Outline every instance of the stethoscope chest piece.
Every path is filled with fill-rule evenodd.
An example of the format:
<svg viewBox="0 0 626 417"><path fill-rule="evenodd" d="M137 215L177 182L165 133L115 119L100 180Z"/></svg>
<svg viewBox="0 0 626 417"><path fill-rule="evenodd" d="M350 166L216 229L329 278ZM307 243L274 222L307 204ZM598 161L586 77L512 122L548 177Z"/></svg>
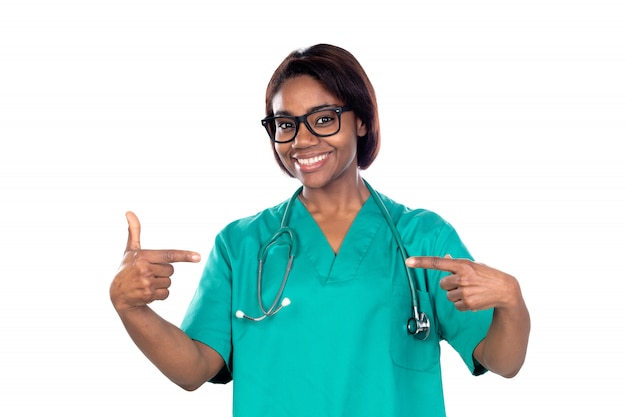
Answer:
<svg viewBox="0 0 626 417"><path fill-rule="evenodd" d="M423 340L427 339L430 333L430 321L426 313L415 310L413 316L408 319L407 325L407 329L408 333L414 336L419 340Z"/></svg>

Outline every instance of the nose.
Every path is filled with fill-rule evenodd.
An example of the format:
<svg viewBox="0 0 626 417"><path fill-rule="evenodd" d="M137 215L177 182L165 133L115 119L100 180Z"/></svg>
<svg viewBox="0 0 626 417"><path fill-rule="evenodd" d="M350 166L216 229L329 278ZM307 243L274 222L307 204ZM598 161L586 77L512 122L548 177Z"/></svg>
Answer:
<svg viewBox="0 0 626 417"><path fill-rule="evenodd" d="M301 120L299 123L295 138L292 143L292 147L297 148L305 148L310 146L319 142L319 138L311 132L305 122Z"/></svg>

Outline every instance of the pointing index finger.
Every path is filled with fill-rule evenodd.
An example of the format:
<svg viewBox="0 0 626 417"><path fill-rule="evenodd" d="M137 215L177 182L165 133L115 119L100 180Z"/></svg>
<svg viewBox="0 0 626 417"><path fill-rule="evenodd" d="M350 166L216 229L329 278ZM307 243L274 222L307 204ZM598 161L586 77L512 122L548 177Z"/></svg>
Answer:
<svg viewBox="0 0 626 417"><path fill-rule="evenodd" d="M166 250L143 250L141 256L148 260L151 263L164 263L187 262L200 262L201 256L196 252L184 250L178 250L168 249Z"/></svg>
<svg viewBox="0 0 626 417"><path fill-rule="evenodd" d="M194 262L198 262L201 260L201 256L196 252L184 250L179 250L168 249L164 250L143 250L141 256L149 262L154 263ZM140 237L141 227L138 217L131 211L127 211L126 215L128 226L128 238L126 248L126 252L133 251L141 251Z"/></svg>
<svg viewBox="0 0 626 417"><path fill-rule="evenodd" d="M406 265L413 268L432 269L454 273L458 271L461 263L466 262L461 259L454 259L448 256L444 257L428 256L414 256L406 259Z"/></svg>

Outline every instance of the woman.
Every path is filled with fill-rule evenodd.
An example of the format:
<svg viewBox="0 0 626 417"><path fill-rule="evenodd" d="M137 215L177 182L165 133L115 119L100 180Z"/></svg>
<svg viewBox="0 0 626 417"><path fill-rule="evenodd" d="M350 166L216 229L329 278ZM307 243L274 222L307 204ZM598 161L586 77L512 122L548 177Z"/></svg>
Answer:
<svg viewBox="0 0 626 417"><path fill-rule="evenodd" d="M347 50L323 44L292 52L276 70L267 88L265 125L279 167L302 184L291 199L258 214L229 224L217 237L197 291L180 329L157 315L147 304L167 298L174 261L200 261L197 253L185 251L148 251L140 249L140 223L133 213L128 212L129 238L122 266L111 285L111 299L131 337L148 358L173 382L191 391L207 381L226 382L233 380L234 416L274 415L279 416L445 416L438 342L445 340L456 349L472 373L478 375L488 370L509 378L517 374L524 361L531 322L516 278L474 261L452 227L432 211L409 209L376 192L360 175L375 160L379 147L379 131L375 93L359 62Z"/></svg>

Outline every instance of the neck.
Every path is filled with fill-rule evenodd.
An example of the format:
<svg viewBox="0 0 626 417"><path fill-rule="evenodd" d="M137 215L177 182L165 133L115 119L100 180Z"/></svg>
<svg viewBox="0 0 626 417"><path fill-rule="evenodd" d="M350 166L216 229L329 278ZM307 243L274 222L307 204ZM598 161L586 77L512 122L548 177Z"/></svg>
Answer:
<svg viewBox="0 0 626 417"><path fill-rule="evenodd" d="M366 201L370 194L368 189L358 171L356 175L351 181L336 182L325 187L316 189L312 188L304 187L300 197L301 201L311 213L329 214L334 215L342 213L358 211Z"/></svg>

